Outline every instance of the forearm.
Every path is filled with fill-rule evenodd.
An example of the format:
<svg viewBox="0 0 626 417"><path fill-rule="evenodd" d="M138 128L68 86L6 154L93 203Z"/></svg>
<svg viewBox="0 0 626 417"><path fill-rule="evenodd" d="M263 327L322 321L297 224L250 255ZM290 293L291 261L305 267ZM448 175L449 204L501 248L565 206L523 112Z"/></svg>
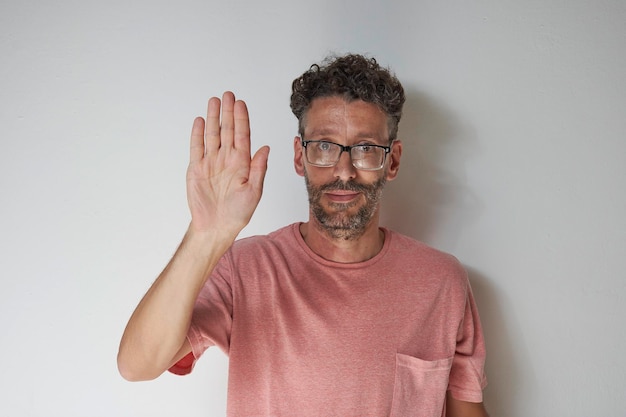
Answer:
<svg viewBox="0 0 626 417"><path fill-rule="evenodd" d="M195 301L205 281L223 254L232 244L234 237L221 237L214 234L201 234L188 231L172 259L145 295L130 318L120 344L118 356L118 367L123 377L130 380L146 380L156 378L170 366L173 359L183 345L189 328Z"/></svg>
<svg viewBox="0 0 626 417"><path fill-rule="evenodd" d="M483 403L473 403L457 400L453 397L450 391L448 391L446 401L446 417L489 417L488 413L487 413Z"/></svg>

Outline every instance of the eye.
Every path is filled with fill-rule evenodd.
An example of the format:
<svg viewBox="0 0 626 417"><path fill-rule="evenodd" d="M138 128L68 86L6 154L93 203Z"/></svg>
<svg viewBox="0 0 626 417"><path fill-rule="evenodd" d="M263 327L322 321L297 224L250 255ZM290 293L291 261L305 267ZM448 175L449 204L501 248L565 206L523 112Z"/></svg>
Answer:
<svg viewBox="0 0 626 417"><path fill-rule="evenodd" d="M331 150L332 148L332 144L327 142L319 142L317 146L318 146L318 150L325 152L327 152Z"/></svg>
<svg viewBox="0 0 626 417"><path fill-rule="evenodd" d="M368 145L360 145L359 148L362 153L369 153L374 152L376 148L374 146Z"/></svg>

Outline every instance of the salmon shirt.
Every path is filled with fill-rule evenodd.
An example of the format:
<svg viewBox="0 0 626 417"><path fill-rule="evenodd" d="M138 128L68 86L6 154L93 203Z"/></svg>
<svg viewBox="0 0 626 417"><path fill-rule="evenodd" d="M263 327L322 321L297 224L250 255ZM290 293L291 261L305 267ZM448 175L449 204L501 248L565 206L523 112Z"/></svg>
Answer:
<svg viewBox="0 0 626 417"><path fill-rule="evenodd" d="M222 258L206 282L197 299L188 336L194 356L174 366L172 372L183 374L190 372L194 362L208 347L217 346L229 356L227 415L235 417L350 417L381 416L441 417L445 412L446 390L461 401L481 402L486 380L484 373L485 349L479 317L465 270L456 258L403 235L383 228L385 239L382 250L374 257L364 262L347 264L328 261L315 254L305 243L296 223L265 236L257 236L238 240Z"/></svg>

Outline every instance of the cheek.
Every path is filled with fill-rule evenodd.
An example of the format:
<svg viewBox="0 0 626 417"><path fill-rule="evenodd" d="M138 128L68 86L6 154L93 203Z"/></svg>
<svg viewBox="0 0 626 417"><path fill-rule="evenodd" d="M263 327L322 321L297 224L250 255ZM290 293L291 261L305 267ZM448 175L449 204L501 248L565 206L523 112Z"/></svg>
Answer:
<svg viewBox="0 0 626 417"><path fill-rule="evenodd" d="M332 169L326 168L322 168L304 164L303 162L302 167L302 173L301 175L306 177L311 184L318 186L333 182L337 179L332 175Z"/></svg>
<svg viewBox="0 0 626 417"><path fill-rule="evenodd" d="M382 170L376 171L361 171L359 176L357 177L357 181L363 184L372 185L377 183L386 178L388 174L388 169L385 165Z"/></svg>

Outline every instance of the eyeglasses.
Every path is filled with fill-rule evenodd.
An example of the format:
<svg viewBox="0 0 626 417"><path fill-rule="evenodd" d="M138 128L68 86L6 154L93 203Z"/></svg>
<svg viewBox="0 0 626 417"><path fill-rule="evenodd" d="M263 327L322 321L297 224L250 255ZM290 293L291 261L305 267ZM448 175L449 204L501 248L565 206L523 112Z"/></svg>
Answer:
<svg viewBox="0 0 626 417"><path fill-rule="evenodd" d="M391 146L385 146L370 144L361 144L346 146L327 141L320 141L312 140L308 141L302 140L302 144L307 162L318 167L331 167L336 165L344 151L349 152L352 164L356 169L372 171L381 169L384 164L386 156L391 151Z"/></svg>

